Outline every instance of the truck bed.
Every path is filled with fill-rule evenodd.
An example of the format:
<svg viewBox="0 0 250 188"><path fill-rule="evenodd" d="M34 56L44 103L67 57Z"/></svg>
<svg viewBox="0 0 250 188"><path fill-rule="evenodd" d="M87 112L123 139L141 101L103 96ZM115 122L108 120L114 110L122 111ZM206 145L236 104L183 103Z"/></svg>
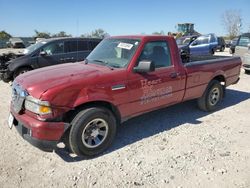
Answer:
<svg viewBox="0 0 250 188"><path fill-rule="evenodd" d="M223 60L232 59L232 56L228 57L230 56L220 56L216 55L218 56L212 55L204 55L200 56L192 56L190 57L190 61L184 64L188 64L199 61L204 61L217 60L215 61L219 60Z"/></svg>
<svg viewBox="0 0 250 188"><path fill-rule="evenodd" d="M218 75L220 75L221 81L224 82L225 86L226 87L237 82L239 78L239 76L241 65L241 59L238 57L215 56L214 56L196 56L198 57L193 57L192 61L184 64L186 71L187 76L186 91L185 95L184 100L187 100L201 97L206 88L208 83Z"/></svg>

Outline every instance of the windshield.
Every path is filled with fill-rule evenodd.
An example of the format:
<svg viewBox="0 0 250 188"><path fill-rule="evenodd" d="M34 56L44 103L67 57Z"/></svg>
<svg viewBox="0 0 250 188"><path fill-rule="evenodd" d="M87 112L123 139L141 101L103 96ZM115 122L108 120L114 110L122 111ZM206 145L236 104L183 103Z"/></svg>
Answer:
<svg viewBox="0 0 250 188"><path fill-rule="evenodd" d="M40 42L39 42L35 44L30 45L29 47L25 48L23 53L26 55L26 54L30 54L35 51L35 50L39 48L48 42L42 41Z"/></svg>
<svg viewBox="0 0 250 188"><path fill-rule="evenodd" d="M140 40L136 39L128 39L114 38L110 38L108 39L104 39L90 54L87 58L86 58L89 63L104 64L104 65L113 67L118 68L122 68L127 66L134 54L138 46L139 46Z"/></svg>

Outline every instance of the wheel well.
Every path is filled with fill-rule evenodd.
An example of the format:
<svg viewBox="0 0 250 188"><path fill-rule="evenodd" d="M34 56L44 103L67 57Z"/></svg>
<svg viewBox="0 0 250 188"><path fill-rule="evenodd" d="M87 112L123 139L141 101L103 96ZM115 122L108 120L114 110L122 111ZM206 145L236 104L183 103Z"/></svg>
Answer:
<svg viewBox="0 0 250 188"><path fill-rule="evenodd" d="M214 77L213 80L216 80L220 82L223 88L223 97L225 97L226 88L226 84L225 77L221 75Z"/></svg>
<svg viewBox="0 0 250 188"><path fill-rule="evenodd" d="M27 68L31 70L33 69L31 66L28 65L24 66L18 67L16 71L15 72L18 70L22 69Z"/></svg>
<svg viewBox="0 0 250 188"><path fill-rule="evenodd" d="M76 114L80 111L86 108L95 107L103 107L109 109L114 115L118 123L122 122L121 121L121 115L118 109L112 104L108 102L104 101L93 101L95 102L91 102L85 103L76 107L74 107L76 108L70 111L66 114L65 119L67 122L71 122Z"/></svg>
<svg viewBox="0 0 250 188"><path fill-rule="evenodd" d="M18 71L21 69L28 68L29 70L33 70L33 68L31 66L27 65L25 66L18 67L15 71L14 71L12 76L16 76L15 75L17 72Z"/></svg>
<svg viewBox="0 0 250 188"><path fill-rule="evenodd" d="M219 75L215 77L211 80L216 80L220 82L221 84L225 86L226 84L225 77L221 75Z"/></svg>

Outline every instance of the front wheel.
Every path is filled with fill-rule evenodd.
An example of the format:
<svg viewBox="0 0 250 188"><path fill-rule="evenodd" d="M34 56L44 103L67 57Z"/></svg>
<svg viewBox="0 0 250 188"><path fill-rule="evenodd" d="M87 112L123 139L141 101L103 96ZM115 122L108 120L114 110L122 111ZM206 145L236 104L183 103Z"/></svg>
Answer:
<svg viewBox="0 0 250 188"><path fill-rule="evenodd" d="M206 90L202 96L198 100L198 106L201 110L206 111L211 111L216 110L216 109L221 101L223 97L224 93L224 91L223 87L220 82L216 80L212 80L209 84Z"/></svg>
<svg viewBox="0 0 250 188"><path fill-rule="evenodd" d="M110 110L103 108L97 107L93 107L81 111L76 115L71 124L72 125L69 136L69 141L70 147L73 152L78 155L92 156L100 154L102 152L111 145L116 133L116 120L113 114Z"/></svg>
<svg viewBox="0 0 250 188"><path fill-rule="evenodd" d="M210 52L211 55L214 55L215 51L214 49L211 49Z"/></svg>
<svg viewBox="0 0 250 188"><path fill-rule="evenodd" d="M220 49L220 52L224 52L225 48L223 45Z"/></svg>

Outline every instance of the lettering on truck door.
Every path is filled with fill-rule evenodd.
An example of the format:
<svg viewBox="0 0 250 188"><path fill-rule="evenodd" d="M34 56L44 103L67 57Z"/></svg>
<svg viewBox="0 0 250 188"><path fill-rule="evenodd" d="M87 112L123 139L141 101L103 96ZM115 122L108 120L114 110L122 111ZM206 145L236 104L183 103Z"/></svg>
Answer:
<svg viewBox="0 0 250 188"><path fill-rule="evenodd" d="M155 71L147 73L137 73L131 72L129 76L130 98L130 104L134 107L129 109L132 114L150 110L150 109L169 104L180 102L182 95L183 97L184 89L182 86L185 81L180 78L176 72L171 57L169 47L166 41L154 41L146 43L146 44L137 62L144 60L150 61L154 62L156 67Z"/></svg>

